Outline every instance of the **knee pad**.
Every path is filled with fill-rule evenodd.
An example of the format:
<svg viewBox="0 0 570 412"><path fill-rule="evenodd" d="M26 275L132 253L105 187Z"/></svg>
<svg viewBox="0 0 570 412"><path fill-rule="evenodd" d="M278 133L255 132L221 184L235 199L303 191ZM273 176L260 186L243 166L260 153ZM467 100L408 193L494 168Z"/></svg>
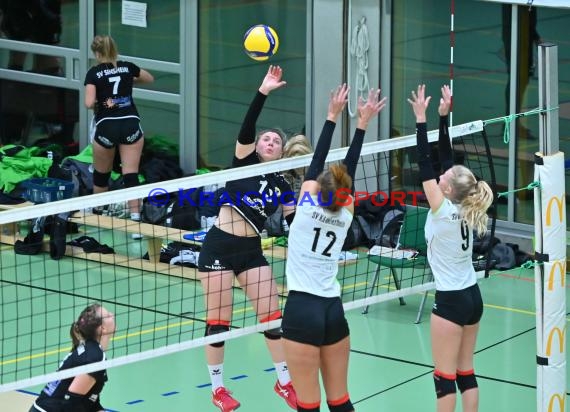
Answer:
<svg viewBox="0 0 570 412"><path fill-rule="evenodd" d="M456 376L452 375L444 374L437 370L436 369L433 375L435 386L436 395L438 399L450 394L456 394Z"/></svg>
<svg viewBox="0 0 570 412"><path fill-rule="evenodd" d="M339 399L331 401L327 400L328 407L330 412L352 412L354 411L354 407L351 402L348 393L343 397Z"/></svg>
<svg viewBox="0 0 570 412"><path fill-rule="evenodd" d="M136 173L128 173L123 175L123 180L125 189L126 188L135 187L139 185L138 174Z"/></svg>
<svg viewBox="0 0 570 412"><path fill-rule="evenodd" d="M457 386L461 393L462 393L469 389L477 388L478 384L473 369L467 371L461 371L457 370L457 376L456 380Z"/></svg>
<svg viewBox="0 0 570 412"><path fill-rule="evenodd" d="M102 187L108 187L109 183L109 179L111 175L111 172L103 173L99 172L95 169L93 172L93 183L95 186Z"/></svg>
<svg viewBox="0 0 570 412"><path fill-rule="evenodd" d="M229 322L218 321L215 323L211 323L207 322L206 330L205 332L205 336L210 336L230 331ZM219 342L211 343L210 346L218 348L223 347L225 343L223 340Z"/></svg>
<svg viewBox="0 0 570 412"><path fill-rule="evenodd" d="M263 332L264 336L268 339L273 340L277 340L281 338L282 332L280 327L270 329ZM280 310L279 310L262 319L260 319L260 323L264 323L282 318L282 314Z"/></svg>

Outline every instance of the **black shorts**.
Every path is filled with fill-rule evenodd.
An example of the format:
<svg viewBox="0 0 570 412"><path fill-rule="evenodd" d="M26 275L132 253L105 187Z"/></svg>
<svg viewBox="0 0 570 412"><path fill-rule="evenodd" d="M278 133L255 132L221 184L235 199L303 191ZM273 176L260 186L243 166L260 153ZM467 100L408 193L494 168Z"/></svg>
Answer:
<svg viewBox="0 0 570 412"><path fill-rule="evenodd" d="M106 148L110 149L120 144L125 145L133 144L138 141L143 137L143 133L139 118L134 118L114 119L106 119L97 124L94 139L97 143Z"/></svg>
<svg viewBox="0 0 570 412"><path fill-rule="evenodd" d="M208 272L226 270L232 270L237 275L249 269L261 267L269 265L265 257L263 256L260 237L247 237L237 236L222 230L216 226L212 226L208 231L199 254L198 265L199 271L204 272Z"/></svg>
<svg viewBox="0 0 570 412"><path fill-rule="evenodd" d="M456 291L436 291L432 313L461 326L469 325L473 325L479 322L483 313L483 303L482 298L478 284L474 285L465 289Z"/></svg>
<svg viewBox="0 0 570 412"><path fill-rule="evenodd" d="M285 305L281 328L282 328L282 337L296 342L318 346L330 345L336 343L349 336L349 329L340 297L326 298L303 292L291 291L288 296Z"/></svg>

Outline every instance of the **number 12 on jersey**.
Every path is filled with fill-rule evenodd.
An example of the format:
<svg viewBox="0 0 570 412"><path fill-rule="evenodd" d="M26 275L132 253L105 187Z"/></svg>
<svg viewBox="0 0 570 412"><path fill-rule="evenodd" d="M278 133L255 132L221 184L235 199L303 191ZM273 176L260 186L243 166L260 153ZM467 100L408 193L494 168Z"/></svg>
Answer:
<svg viewBox="0 0 570 412"><path fill-rule="evenodd" d="M331 255L329 251L333 246L336 240L336 234L332 231L326 231L325 237L330 239L327 246L320 253L325 256L330 257ZM317 248L319 245L319 240L321 236L321 228L316 227L312 228L315 233L311 250L316 253L318 253Z"/></svg>

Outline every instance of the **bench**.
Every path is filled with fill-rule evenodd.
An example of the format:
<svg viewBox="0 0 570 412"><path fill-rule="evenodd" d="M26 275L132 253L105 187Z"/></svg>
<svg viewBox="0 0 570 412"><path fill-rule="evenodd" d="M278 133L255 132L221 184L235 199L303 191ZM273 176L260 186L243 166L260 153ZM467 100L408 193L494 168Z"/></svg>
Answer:
<svg viewBox="0 0 570 412"><path fill-rule="evenodd" d="M82 248L66 244L65 256L74 257L117 266L180 277L192 280L199 280L198 272L196 268L168 264L159 261L161 248L164 241L170 242L174 241L192 245L201 245L201 242L188 240L183 237L189 231L113 217L81 212L77 212L69 218L70 222L83 226L120 231L130 234L140 234L147 243L148 260L138 257L128 256L116 253L112 254L90 253L84 252ZM12 222L0 226L0 243L14 245L17 240L23 240L25 234L18 234L18 222ZM264 250L265 255L274 259L285 259L286 253L286 248L278 246L271 246ZM18 205L1 205L0 209L8 210L18 207L30 206L34 203L26 202ZM49 252L49 240L45 239L42 248L43 252ZM286 288L278 283L278 290L281 295L286 295Z"/></svg>
<svg viewBox="0 0 570 412"><path fill-rule="evenodd" d="M0 224L0 243L10 243L2 241L4 236L9 238L14 236L18 231L18 222L11 222L4 224ZM35 204L31 202L27 201L26 202L15 204L0 204L0 210L11 210L17 208L31 206Z"/></svg>

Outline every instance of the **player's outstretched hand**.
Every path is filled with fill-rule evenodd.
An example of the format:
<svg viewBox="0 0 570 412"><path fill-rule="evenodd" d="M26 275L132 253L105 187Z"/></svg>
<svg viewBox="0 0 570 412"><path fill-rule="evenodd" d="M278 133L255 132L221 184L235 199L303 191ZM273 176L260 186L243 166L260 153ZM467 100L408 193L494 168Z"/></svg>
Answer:
<svg viewBox="0 0 570 412"><path fill-rule="evenodd" d="M360 96L358 103L358 112L359 116L358 121L358 128L365 130L370 120L378 114L385 106L387 101L387 97L380 98L381 89L377 89L371 88L368 95L366 102Z"/></svg>
<svg viewBox="0 0 570 412"><path fill-rule="evenodd" d="M451 107L452 101L452 97L450 88L448 85L444 85L443 87L442 85L441 92L442 96L440 99L438 110L440 116L447 116L449 113Z"/></svg>
<svg viewBox="0 0 570 412"><path fill-rule="evenodd" d="M286 81L282 80L283 71L280 66L276 66L270 65L268 70L263 80L259 90L262 94L267 95L272 91L276 89L280 88L286 85Z"/></svg>
<svg viewBox="0 0 570 412"><path fill-rule="evenodd" d="M331 90L327 116L327 120L335 122L338 116L344 109L348 101L348 95L350 88L344 82L335 89Z"/></svg>
<svg viewBox="0 0 570 412"><path fill-rule="evenodd" d="M406 99L411 105L413 109L414 113L416 117L416 123L426 123L426 110L428 106L432 96L425 97L425 84L419 84L417 90L418 91L411 91L411 98Z"/></svg>

